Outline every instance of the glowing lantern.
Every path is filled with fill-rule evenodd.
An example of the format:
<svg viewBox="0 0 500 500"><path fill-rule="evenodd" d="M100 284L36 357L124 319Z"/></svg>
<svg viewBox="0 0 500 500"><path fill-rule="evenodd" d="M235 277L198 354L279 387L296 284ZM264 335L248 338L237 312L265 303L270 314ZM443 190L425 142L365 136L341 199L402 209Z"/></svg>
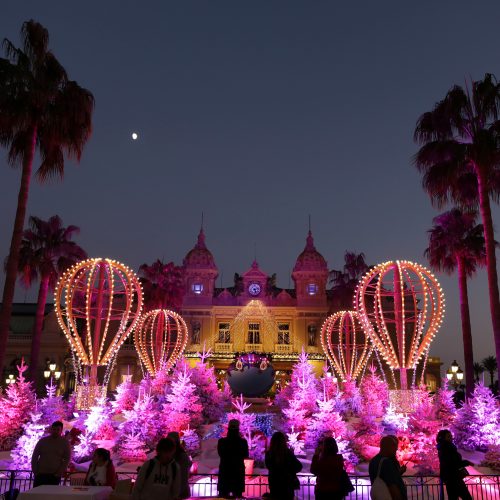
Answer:
<svg viewBox="0 0 500 500"><path fill-rule="evenodd" d="M80 401L80 409L84 409L106 388L114 360L120 347L134 328L140 316L143 300L142 289L138 278L133 271L123 264L111 259L93 258L78 263L65 272L57 285L55 293L55 308L59 324L69 342L74 357L77 385L81 388L88 387L86 395L79 395L88 401ZM99 390L97 375L99 366L106 366L103 383Z"/></svg>
<svg viewBox="0 0 500 500"><path fill-rule="evenodd" d="M187 344L188 338L188 330L186 324L180 315L172 311L164 309L156 309L147 313L142 316L134 334L134 340L139 357L150 374L154 376L161 369L170 369L182 354Z"/></svg>
<svg viewBox="0 0 500 500"><path fill-rule="evenodd" d="M356 311L340 311L326 319L321 330L321 342L323 349L333 368L342 381L357 379L362 373L371 354L371 343L369 338L365 333Z"/></svg>
<svg viewBox="0 0 500 500"><path fill-rule="evenodd" d="M375 347L393 370L399 370L401 389L407 389L407 369L415 370L421 358L426 357L431 342L442 322L444 311L444 296L440 285L432 273L425 267L409 261L389 261L380 264L368 271L361 280L355 294L355 306L366 332L370 337Z"/></svg>

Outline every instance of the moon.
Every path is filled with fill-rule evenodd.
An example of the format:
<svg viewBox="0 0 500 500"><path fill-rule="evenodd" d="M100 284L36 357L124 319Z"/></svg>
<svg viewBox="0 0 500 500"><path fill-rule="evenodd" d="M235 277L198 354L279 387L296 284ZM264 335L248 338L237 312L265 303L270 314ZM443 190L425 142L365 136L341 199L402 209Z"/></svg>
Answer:
<svg viewBox="0 0 500 500"><path fill-rule="evenodd" d="M135 132L134 131L131 135L131 136L134 141L138 139L138 134Z"/></svg>

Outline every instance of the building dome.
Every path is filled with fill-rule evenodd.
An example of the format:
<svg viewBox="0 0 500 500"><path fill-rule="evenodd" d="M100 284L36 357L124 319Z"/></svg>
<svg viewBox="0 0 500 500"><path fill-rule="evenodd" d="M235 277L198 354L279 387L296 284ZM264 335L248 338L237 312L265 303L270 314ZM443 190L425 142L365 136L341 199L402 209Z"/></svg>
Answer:
<svg viewBox="0 0 500 500"><path fill-rule="evenodd" d="M212 269L217 269L212 253L207 249L205 242L205 235L202 227L199 234L197 242L193 249L189 251L184 259L183 263L185 268Z"/></svg>
<svg viewBox="0 0 500 500"><path fill-rule="evenodd" d="M314 245L313 237L311 231L309 231L306 241L306 245L303 251L298 257L294 267L293 272L308 271L327 271L327 263L323 256L317 251Z"/></svg>

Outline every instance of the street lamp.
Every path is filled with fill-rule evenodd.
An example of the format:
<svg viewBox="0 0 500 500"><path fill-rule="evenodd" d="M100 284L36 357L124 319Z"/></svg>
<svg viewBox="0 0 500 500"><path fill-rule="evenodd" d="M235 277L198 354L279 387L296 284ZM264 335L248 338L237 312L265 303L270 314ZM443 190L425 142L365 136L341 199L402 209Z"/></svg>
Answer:
<svg viewBox="0 0 500 500"><path fill-rule="evenodd" d="M461 384L464 378L464 373L458 364L455 359L446 373L447 380L451 383L456 391Z"/></svg>

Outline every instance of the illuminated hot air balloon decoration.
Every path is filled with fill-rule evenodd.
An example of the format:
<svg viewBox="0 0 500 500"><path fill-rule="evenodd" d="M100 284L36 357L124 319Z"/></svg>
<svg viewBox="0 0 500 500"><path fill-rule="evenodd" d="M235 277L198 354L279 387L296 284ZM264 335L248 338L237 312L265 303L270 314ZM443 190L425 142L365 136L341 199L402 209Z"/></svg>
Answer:
<svg viewBox="0 0 500 500"><path fill-rule="evenodd" d="M442 323L444 312L444 297L440 284L432 273L422 265L408 261L398 260L381 263L373 268L361 279L355 294L355 305L365 331L370 337L375 347L392 370L399 370L401 390L408 389L408 370L416 370L418 364L422 358L426 358L430 344Z"/></svg>
<svg viewBox="0 0 500 500"><path fill-rule="evenodd" d="M188 338L188 330L185 322L180 315L172 311L165 309L155 309L147 313L142 316L134 333L134 340L137 351L142 362L148 372L153 376L161 369L168 370L173 367L178 358L181 356L187 344Z"/></svg>
<svg viewBox="0 0 500 500"><path fill-rule="evenodd" d="M340 311L326 318L321 330L321 341L322 347L332 367L341 381L352 380L356 380L362 375L372 351L370 338L364 332L363 327L355 311Z"/></svg>
<svg viewBox="0 0 500 500"><path fill-rule="evenodd" d="M92 258L78 263L65 272L57 285L55 293L55 309L59 324L69 342L73 355L77 386L77 408L86 409L93 405L98 397L105 393L114 362L119 349L137 324L142 310L143 296L140 281L133 271L123 264L114 260L102 258ZM105 367L101 382L98 379L98 367Z"/></svg>

